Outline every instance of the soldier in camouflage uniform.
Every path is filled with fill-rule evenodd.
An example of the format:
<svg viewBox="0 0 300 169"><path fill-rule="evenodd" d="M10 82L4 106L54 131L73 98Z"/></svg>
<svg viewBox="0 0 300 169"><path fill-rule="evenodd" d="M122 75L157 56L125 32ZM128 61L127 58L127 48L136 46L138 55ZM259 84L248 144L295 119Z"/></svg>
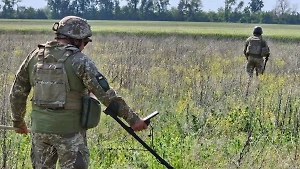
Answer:
<svg viewBox="0 0 300 169"><path fill-rule="evenodd" d="M33 167L38 169L43 168L56 168L56 163L59 159L61 169L87 169L89 164L89 151L86 141L86 129L80 124L82 100L82 97L87 95L91 92L107 107L112 101L117 102L119 108L117 113L118 116L123 118L136 132L147 128L146 124L108 84L105 77L100 73L92 60L87 56L81 52L91 39L92 34L90 26L86 20L82 18L74 16L67 16L60 21L55 23L52 28L56 35L55 40L40 45L28 55L19 68L10 92L10 98L12 113L13 126L19 128L16 132L22 134L26 134L29 132L24 119L26 111L26 101L31 89L33 89L32 108L31 117L32 159ZM54 61L57 62L54 69L50 63ZM49 69L52 75L48 77Z"/></svg>
<svg viewBox="0 0 300 169"><path fill-rule="evenodd" d="M247 38L243 52L247 60L247 64L246 69L247 72L250 77L253 77L254 68L256 71L256 75L262 74L264 70L264 58L263 60L264 56L267 61L270 54L270 51L267 43L265 39L262 38L262 34L263 32L261 27L259 26L255 26L253 31L253 35L248 38Z"/></svg>

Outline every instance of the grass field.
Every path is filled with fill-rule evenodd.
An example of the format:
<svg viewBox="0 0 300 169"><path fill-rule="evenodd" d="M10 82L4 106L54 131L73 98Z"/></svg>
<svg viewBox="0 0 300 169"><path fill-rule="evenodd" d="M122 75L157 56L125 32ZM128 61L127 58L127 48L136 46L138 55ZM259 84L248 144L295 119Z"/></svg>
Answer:
<svg viewBox="0 0 300 169"><path fill-rule="evenodd" d="M298 26L280 25L262 25L266 35L276 35L281 38L267 37L271 53L264 76L253 78L249 88L247 88L247 75L245 71L245 59L242 53L245 39L236 39L235 32L245 38L252 32L254 24L200 23L159 22L91 21L92 28L97 32L92 38L93 42L89 44L83 52L93 59L99 69L107 78L110 84L127 102L139 115L143 117L157 109L161 113L152 120L153 133L149 130L138 132L139 136L155 149L160 155L176 169L268 169L272 168L281 169L299 168L300 164L299 154L300 106L299 96L300 76L300 51L298 42L294 42L299 38ZM90 169L161 169L165 168L135 140L129 135L110 117L102 114L100 124L95 128L88 131L88 142L90 150ZM39 44L53 39L51 28L53 21L25 21L1 20L0 25L1 32L0 59L1 72L0 77L2 84L0 88L0 124L11 125L10 110L8 99L9 90L18 67L29 52ZM9 131L0 131L0 168L11 169L31 169L30 158L30 136L22 136ZM26 121L30 124L30 112L31 106L29 101ZM171 30L176 30L183 34L176 34ZM190 32L197 32L195 36L190 36ZM42 32L33 31L35 27ZM208 34L219 34L212 37ZM286 41L290 38L295 41Z"/></svg>
<svg viewBox="0 0 300 169"><path fill-rule="evenodd" d="M180 35L203 36L208 37L239 38L243 38L251 34L254 26L258 25L262 26L265 34L264 36L269 38L283 40L300 40L300 25L284 25L262 24L253 24L231 23L218 23L196 22L167 22L163 21L159 22L140 21L98 21L92 20L88 22L90 22L92 29L94 33L116 33L125 34L168 35ZM52 20L3 20L3 18L0 22L0 31L14 31L31 32L29 31L51 32L53 23L58 21Z"/></svg>

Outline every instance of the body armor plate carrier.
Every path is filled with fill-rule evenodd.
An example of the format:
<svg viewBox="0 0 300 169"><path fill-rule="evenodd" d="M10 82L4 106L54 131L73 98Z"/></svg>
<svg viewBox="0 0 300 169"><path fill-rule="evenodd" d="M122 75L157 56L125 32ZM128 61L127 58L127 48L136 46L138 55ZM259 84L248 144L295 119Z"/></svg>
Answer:
<svg viewBox="0 0 300 169"><path fill-rule="evenodd" d="M49 54L45 55L45 50L47 47L47 45L39 45L38 61L35 65L34 72L34 87L33 104L43 107L57 109L55 108L75 109L79 109L78 108L66 105L68 97L72 100L76 99L80 103L82 95L80 93L72 94L74 96L70 96L70 89L67 75L64 64L68 57L78 51L73 49L71 50L67 49L60 59L57 60L53 55Z"/></svg>

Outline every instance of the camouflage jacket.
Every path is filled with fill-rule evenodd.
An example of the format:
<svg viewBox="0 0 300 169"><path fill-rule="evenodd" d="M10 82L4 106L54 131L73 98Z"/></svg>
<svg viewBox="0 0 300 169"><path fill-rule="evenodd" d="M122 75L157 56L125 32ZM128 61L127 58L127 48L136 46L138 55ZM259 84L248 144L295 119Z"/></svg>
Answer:
<svg viewBox="0 0 300 169"><path fill-rule="evenodd" d="M99 83L99 79L98 78L100 73L95 64L90 58L81 52L77 52L71 59L72 66L73 70L78 77L83 80L82 82L86 89L93 93L100 101L100 102L106 106L108 106L111 101L115 101L119 103L118 116L123 118L128 124L132 125L140 119L138 115L129 107L122 97L118 96L115 91L111 88L104 90ZM26 110L26 102L29 94L33 86L31 84L30 77L30 73L29 63L37 57L38 48L30 53L23 62L19 68L16 74L15 79L11 88L10 95L10 100L12 113L13 127L20 127L26 124L24 120ZM59 43L56 45L62 47L67 45L54 41L46 43Z"/></svg>

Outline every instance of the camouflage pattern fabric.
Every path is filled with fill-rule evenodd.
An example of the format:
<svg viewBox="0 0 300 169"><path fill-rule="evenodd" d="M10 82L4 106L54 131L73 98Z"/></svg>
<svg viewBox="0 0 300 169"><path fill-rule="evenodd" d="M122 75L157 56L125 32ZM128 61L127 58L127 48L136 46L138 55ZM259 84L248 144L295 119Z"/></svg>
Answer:
<svg viewBox="0 0 300 169"><path fill-rule="evenodd" d="M75 39L85 39L86 41L90 41L92 40L88 38L92 36L92 33L91 28L86 19L80 18L82 17L72 16L66 16L58 22L54 23L52 30L56 32L56 33L59 36L64 37L62 36L69 37Z"/></svg>
<svg viewBox="0 0 300 169"><path fill-rule="evenodd" d="M252 38L252 36L251 36L249 37L248 37L245 43L244 49L243 52L245 56L248 55L247 50L247 48ZM263 40L262 41L261 44L262 42L261 47L268 47L268 45L265 39L264 40L261 36L255 35L253 35L258 37ZM258 56L261 57L263 56Z"/></svg>
<svg viewBox="0 0 300 169"><path fill-rule="evenodd" d="M12 116L13 126L19 128L26 125L24 119L26 111L26 104L27 98L31 90L31 87L29 79L29 73L27 68L28 66L29 60L30 60L32 56L36 55L39 49L35 49L28 55L19 68L15 77L15 78L14 82L10 91L10 96L9 94L11 107L12 112Z"/></svg>
<svg viewBox="0 0 300 169"><path fill-rule="evenodd" d="M97 97L100 101L102 103L106 106L108 106L111 101L115 101L118 102L120 107L118 111L118 116L123 118L124 119L131 125L135 123L139 120L139 117L133 111L126 103L122 97L118 96L116 92L111 88L105 92L105 91L101 86L98 81L97 77L99 73L99 72L93 61L87 56L80 52L76 54L75 55L72 61L72 64L74 71L77 75L79 77L83 80L84 86Z"/></svg>
<svg viewBox="0 0 300 169"><path fill-rule="evenodd" d="M55 123L50 120L48 116L43 115L38 109L32 109L31 115L32 119L32 124L36 125L35 130L37 131L31 130L32 146L32 151L31 156L33 168L38 169L42 169L46 168L55 169L58 159L61 169L87 169L89 164L89 151L86 142L86 131L76 127L76 132L63 133L46 132L37 132L38 125L49 129L54 127ZM103 77L92 60L87 56L81 52L79 52L69 57L65 62L70 62L71 68L71 72L73 72L82 84L74 84L74 86L82 86L83 90L93 93L98 99L102 103L107 106L113 101L119 103L118 116L123 118L130 126L137 122L140 118L127 104L122 97L118 96L114 90L107 84L105 87L99 83L98 77ZM28 55L19 68L16 74L15 79L11 88L9 97L11 106L13 126L19 128L26 126L24 118L26 114L26 102L30 92L33 87L32 82L33 67L37 61L38 51L38 47ZM88 38L93 35L92 34L89 24L84 19L77 17L72 16L63 18L61 22L53 24L53 29L57 35L64 35L60 38L65 38L64 36L76 39L82 39L86 42L92 40ZM56 44L55 50L59 51L70 45L55 41L46 43L52 44ZM37 120L33 115L33 114L44 117L42 122ZM62 110L51 109L51 112L58 113ZM70 120L75 123L80 123L80 120ZM75 89L70 86L70 91ZM34 125L32 125L32 130Z"/></svg>
<svg viewBox="0 0 300 169"><path fill-rule="evenodd" d="M33 168L38 169L56 169L56 164L59 158L59 164L61 169L87 169L89 162L89 151L87 145L85 132L80 132L78 133L74 133L62 135L51 134L37 133L32 133L32 149L31 156Z"/></svg>
<svg viewBox="0 0 300 169"><path fill-rule="evenodd" d="M117 95L115 91L111 87L106 93L99 83L96 77L99 73L99 72L94 62L87 56L81 52L79 52L72 56L72 66L74 71L78 77L82 79L84 86L91 92L107 107L111 101L115 101L119 103L118 116L124 119L131 125L138 121L140 119L137 114L133 112L123 99L123 98ZM25 114L26 110L26 101L32 87L30 83L28 67L30 60L37 56L36 51L34 51L30 54L29 54L22 64L17 72L13 85L10 92L10 100L12 112L13 127L20 127L25 124L24 119Z"/></svg>
<svg viewBox="0 0 300 169"><path fill-rule="evenodd" d="M262 58L254 57L250 55L251 56L248 56L247 64L246 66L246 70L249 76L252 77L253 77L253 74L255 68L258 74L262 74L263 70L264 63L264 59Z"/></svg>
<svg viewBox="0 0 300 169"><path fill-rule="evenodd" d="M250 77L253 77L254 68L256 71L257 75L262 74L264 65L264 57L269 57L270 54L268 50L268 52L265 56L257 55L255 55L247 53L247 48L251 39L252 39L252 36L248 37L245 43L244 49L243 52L247 59L246 71ZM262 39L261 46L263 48L269 48L267 43L265 39ZM260 35L252 35L257 37L262 38L262 36Z"/></svg>

